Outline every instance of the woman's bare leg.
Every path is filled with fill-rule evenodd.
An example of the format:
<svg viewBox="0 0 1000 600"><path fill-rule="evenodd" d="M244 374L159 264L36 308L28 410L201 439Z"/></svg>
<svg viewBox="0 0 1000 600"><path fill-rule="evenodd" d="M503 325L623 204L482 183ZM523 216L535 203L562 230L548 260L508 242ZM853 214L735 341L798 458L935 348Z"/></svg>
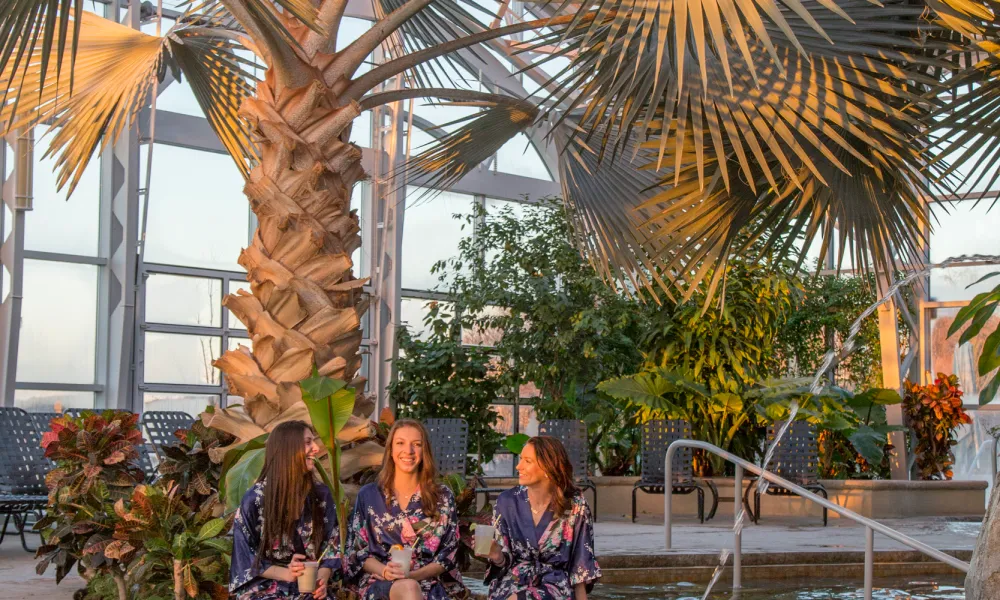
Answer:
<svg viewBox="0 0 1000 600"><path fill-rule="evenodd" d="M390 600L422 600L422 591L418 582L412 579L400 579L393 582L390 591Z"/></svg>

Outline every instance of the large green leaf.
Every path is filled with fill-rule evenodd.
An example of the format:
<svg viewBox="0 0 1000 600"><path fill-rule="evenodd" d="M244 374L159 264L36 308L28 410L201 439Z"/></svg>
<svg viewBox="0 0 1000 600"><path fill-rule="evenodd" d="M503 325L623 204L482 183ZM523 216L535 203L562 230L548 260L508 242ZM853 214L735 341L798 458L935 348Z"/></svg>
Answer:
<svg viewBox="0 0 1000 600"><path fill-rule="evenodd" d="M330 452L335 452L336 444L336 436L343 428L353 413L356 395L355 390L351 388L344 382L321 376L316 375L300 382L303 400L308 409L313 426L319 436Z"/></svg>
<svg viewBox="0 0 1000 600"><path fill-rule="evenodd" d="M224 499L227 497L226 484L226 477L230 469L239 462L246 453L253 450L265 448L267 439L270 434L264 434L234 447L227 451L223 459L220 473L219 492L219 497Z"/></svg>
<svg viewBox="0 0 1000 600"><path fill-rule="evenodd" d="M896 390L881 388L873 388L857 394L853 399L857 402L862 402L867 404L886 405L894 405L902 402L902 398Z"/></svg>
<svg viewBox="0 0 1000 600"><path fill-rule="evenodd" d="M612 379L598 384L597 389L616 399L630 401L642 405L651 406L661 401L663 395L674 390L673 386L665 380L650 373L640 373L635 375Z"/></svg>
<svg viewBox="0 0 1000 600"><path fill-rule="evenodd" d="M227 471L224 478L225 484L225 500L227 513L233 511L238 508L243 497L258 479L263 469L266 449L262 448L246 451L238 462Z"/></svg>
<svg viewBox="0 0 1000 600"><path fill-rule="evenodd" d="M880 434L873 429L865 425L861 425L854 433L849 436L849 440L857 451L868 463L873 465L877 464L882 460L884 453L883 448L886 442L886 438L884 434Z"/></svg>
<svg viewBox="0 0 1000 600"><path fill-rule="evenodd" d="M222 532L225 527L226 521L224 518L217 518L209 521L202 525L197 536L198 541L204 541L210 538L214 538Z"/></svg>

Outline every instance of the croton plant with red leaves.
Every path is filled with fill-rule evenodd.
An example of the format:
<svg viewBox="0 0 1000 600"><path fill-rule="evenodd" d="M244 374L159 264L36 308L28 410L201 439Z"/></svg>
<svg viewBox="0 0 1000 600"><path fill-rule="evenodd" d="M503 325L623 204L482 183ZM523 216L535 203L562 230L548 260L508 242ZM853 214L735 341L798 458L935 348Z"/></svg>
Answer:
<svg viewBox="0 0 1000 600"><path fill-rule="evenodd" d="M86 412L79 418L64 416L52 419L49 432L43 435L42 445L45 449L45 456L54 462L55 466L46 477L49 499L45 517L35 526L42 532L45 541L36 554L41 560L36 569L40 575L53 563L56 567L57 583L70 572L74 565L87 577L97 574L108 574L117 579L124 576L123 565L105 555L104 549L112 542L117 516L114 509L115 501L129 498L135 486L143 481L143 472L139 464L139 447L143 442L138 423L139 417L131 412L108 410L101 412Z"/></svg>
<svg viewBox="0 0 1000 600"><path fill-rule="evenodd" d="M921 478L926 480L939 479L950 480L953 475L952 467L954 459L951 450L952 446L956 445L955 432L960 425L971 423L971 419L964 409L962 399L963 393L960 388L957 376L939 373L933 383L921 386L908 381L904 382L905 394L903 404L909 426L914 432L916 439L916 462Z"/></svg>

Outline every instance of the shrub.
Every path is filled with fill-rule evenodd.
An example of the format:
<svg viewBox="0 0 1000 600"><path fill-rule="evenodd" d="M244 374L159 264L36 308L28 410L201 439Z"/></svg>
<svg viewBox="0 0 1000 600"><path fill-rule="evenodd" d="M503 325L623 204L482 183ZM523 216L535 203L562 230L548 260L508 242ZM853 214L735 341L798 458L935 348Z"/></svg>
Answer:
<svg viewBox="0 0 1000 600"><path fill-rule="evenodd" d="M939 373L933 383L923 386L914 384L908 380L904 382L905 393L903 407L909 425L914 432L916 445L915 450L916 462L921 478L926 480L939 479L950 480L953 475L952 469L953 461L951 447L957 444L954 431L961 425L971 423L971 419L964 409L957 376Z"/></svg>
<svg viewBox="0 0 1000 600"><path fill-rule="evenodd" d="M211 460L211 452L216 449L228 446L235 441L235 437L223 431L205 426L201 421L197 419L189 430L182 429L175 432L176 441L160 448L163 458L158 466L158 471L163 478L177 484L179 491L191 510L197 510L205 503L218 497L219 483L222 469L222 465Z"/></svg>
<svg viewBox="0 0 1000 600"><path fill-rule="evenodd" d="M76 566L86 580L98 575L109 575L119 587L120 594L124 594L124 565L118 560L105 554L105 549L112 543L117 517L114 508L115 503L128 497L134 487L143 481L143 473L138 462L138 446L142 444L142 437L138 427L138 416L129 412L108 410L101 413L86 412L81 418L65 416L53 419L50 431L44 434L42 442L47 457L57 464L45 479L50 493L46 514L35 527L43 534L45 541L36 554L42 559L35 569L41 575L50 564L55 564L57 584Z"/></svg>

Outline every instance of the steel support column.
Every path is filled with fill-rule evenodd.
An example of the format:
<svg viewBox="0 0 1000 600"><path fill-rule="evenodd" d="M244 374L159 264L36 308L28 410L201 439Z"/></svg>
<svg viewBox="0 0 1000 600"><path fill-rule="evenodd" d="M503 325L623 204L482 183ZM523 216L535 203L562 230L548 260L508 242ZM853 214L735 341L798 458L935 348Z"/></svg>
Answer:
<svg viewBox="0 0 1000 600"><path fill-rule="evenodd" d="M14 400L23 296L23 279L25 212L30 209L32 196L33 130L28 129L23 135L18 129L5 136L5 143L0 145L0 178L6 173L7 160L13 162L12 174L3 180L2 191L2 200L12 213L10 233L0 246L0 269L5 269L5 277L9 278L9 292L6 298L0 298L0 379L0 405L12 407Z"/></svg>
<svg viewBox="0 0 1000 600"><path fill-rule="evenodd" d="M96 407L133 409L131 401L133 382L135 314L139 204L139 150L138 129L135 125L124 132L116 143L103 153L101 165L101 221L100 252L108 261L107 266L101 269L98 310L97 383L104 387L96 396ZM123 16L122 23L138 29L139 23L137 3L132 1L130 10Z"/></svg>

